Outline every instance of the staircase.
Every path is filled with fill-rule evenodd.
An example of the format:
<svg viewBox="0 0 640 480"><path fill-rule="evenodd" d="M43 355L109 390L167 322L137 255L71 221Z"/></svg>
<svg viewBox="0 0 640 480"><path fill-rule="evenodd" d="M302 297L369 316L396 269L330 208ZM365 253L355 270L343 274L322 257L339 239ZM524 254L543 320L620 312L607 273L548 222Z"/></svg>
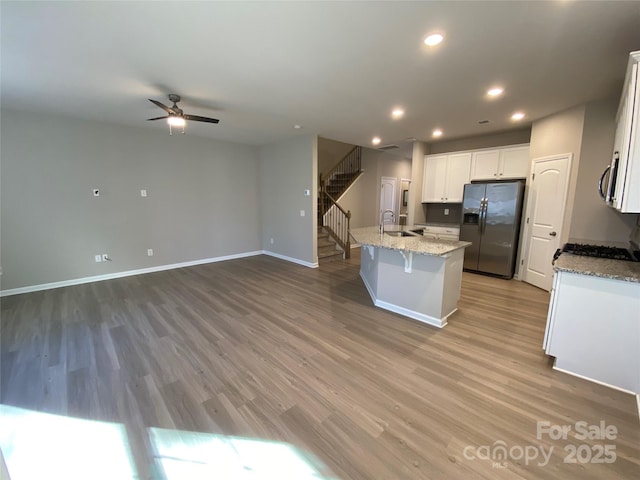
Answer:
<svg viewBox="0 0 640 480"><path fill-rule="evenodd" d="M336 260L340 260L344 258L344 251L323 227L318 227L317 236L317 240L318 260L323 263L329 261Z"/></svg>
<svg viewBox="0 0 640 480"><path fill-rule="evenodd" d="M351 212L345 210L338 204L338 200L361 174L361 147L356 146L337 164L330 171L326 176L320 176L318 194L318 258L326 259L344 255L344 258L350 258L350 224Z"/></svg>
<svg viewBox="0 0 640 480"><path fill-rule="evenodd" d="M348 188L360 175L361 171L356 172L342 173L336 173L326 181L325 190L333 199L339 200Z"/></svg>

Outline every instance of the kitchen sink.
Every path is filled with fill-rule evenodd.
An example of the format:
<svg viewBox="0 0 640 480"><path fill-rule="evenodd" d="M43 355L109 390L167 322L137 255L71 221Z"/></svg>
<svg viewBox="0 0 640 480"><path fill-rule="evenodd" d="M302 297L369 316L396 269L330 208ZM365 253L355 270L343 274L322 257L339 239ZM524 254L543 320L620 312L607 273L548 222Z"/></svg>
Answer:
<svg viewBox="0 0 640 480"><path fill-rule="evenodd" d="M397 237L416 237L421 236L417 233L416 233L408 231L400 231L394 230L396 231L385 231L384 233L390 236Z"/></svg>

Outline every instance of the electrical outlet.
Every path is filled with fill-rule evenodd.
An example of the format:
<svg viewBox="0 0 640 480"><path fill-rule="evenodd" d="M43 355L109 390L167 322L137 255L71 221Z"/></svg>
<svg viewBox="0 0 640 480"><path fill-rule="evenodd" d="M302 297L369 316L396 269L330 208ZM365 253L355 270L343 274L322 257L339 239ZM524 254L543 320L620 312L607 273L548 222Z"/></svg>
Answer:
<svg viewBox="0 0 640 480"><path fill-rule="evenodd" d="M95 188L91 191L93 192L93 196L96 197L100 196L100 190L96 188Z"/></svg>
<svg viewBox="0 0 640 480"><path fill-rule="evenodd" d="M102 255L98 255L100 254L96 255L95 256L95 262L98 263L102 262Z"/></svg>
<svg viewBox="0 0 640 480"><path fill-rule="evenodd" d="M303 192L304 196L310 196L310 191L309 189L305 189Z"/></svg>
<svg viewBox="0 0 640 480"><path fill-rule="evenodd" d="M148 249L147 251L147 255L149 256L153 256L154 252L153 254L153 249Z"/></svg>
<svg viewBox="0 0 640 480"><path fill-rule="evenodd" d="M274 238L270 238L270 244L274 244Z"/></svg>
<svg viewBox="0 0 640 480"><path fill-rule="evenodd" d="M300 210L300 216L303 217L306 215L305 210Z"/></svg>
<svg viewBox="0 0 640 480"><path fill-rule="evenodd" d="M147 190L145 189L141 189L140 192L141 197L147 197Z"/></svg>
<svg viewBox="0 0 640 480"><path fill-rule="evenodd" d="M449 210L450 209L446 208L444 210L444 215L447 216L449 215Z"/></svg>

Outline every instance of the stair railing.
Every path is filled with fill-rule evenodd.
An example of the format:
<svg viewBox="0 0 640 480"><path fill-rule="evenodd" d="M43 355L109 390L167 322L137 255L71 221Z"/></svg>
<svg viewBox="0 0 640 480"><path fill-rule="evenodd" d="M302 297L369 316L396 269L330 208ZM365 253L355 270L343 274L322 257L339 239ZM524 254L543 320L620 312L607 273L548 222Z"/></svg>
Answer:
<svg viewBox="0 0 640 480"><path fill-rule="evenodd" d="M345 185L343 190L336 197L337 199L356 178L361 171L362 161L362 147L356 145L351 151L347 153L343 159L339 162L325 175L321 176L321 180L325 185L330 184L333 179L341 177L349 179L349 182Z"/></svg>
<svg viewBox="0 0 640 480"><path fill-rule="evenodd" d="M336 201L356 179L361 174L362 158L362 147L356 146L351 150L325 176L319 175L319 185L318 224L324 227L340 246L344 250L346 259L350 258L350 226L351 212L345 210ZM332 188L332 192L336 197L332 196L328 191L328 187Z"/></svg>
<svg viewBox="0 0 640 480"><path fill-rule="evenodd" d="M350 226L351 212L343 209L324 189L324 183L321 183L319 206L321 210L320 218L323 226L327 231L336 241L344 251L345 259L350 259Z"/></svg>

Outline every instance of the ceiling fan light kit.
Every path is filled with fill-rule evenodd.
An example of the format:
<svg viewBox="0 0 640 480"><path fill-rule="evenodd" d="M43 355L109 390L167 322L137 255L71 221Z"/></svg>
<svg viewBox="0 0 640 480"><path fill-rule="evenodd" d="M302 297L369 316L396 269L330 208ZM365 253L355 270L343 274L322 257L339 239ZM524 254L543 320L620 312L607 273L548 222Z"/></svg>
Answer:
<svg viewBox="0 0 640 480"><path fill-rule="evenodd" d="M161 119L166 119L169 126L170 135L172 135L172 127L182 127L182 133L185 133L186 120L218 124L219 120L213 118L184 114L183 110L178 107L177 104L181 99L179 95L173 94L169 94L168 97L171 102L173 102L173 106L169 107L156 100L148 99L157 106L163 109L168 115L161 117L150 118L148 121L153 121Z"/></svg>

